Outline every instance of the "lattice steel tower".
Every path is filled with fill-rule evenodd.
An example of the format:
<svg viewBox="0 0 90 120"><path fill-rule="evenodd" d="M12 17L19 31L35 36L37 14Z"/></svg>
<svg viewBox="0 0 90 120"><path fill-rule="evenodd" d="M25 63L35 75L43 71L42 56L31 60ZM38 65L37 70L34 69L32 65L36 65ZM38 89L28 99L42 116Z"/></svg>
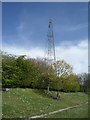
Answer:
<svg viewBox="0 0 90 120"><path fill-rule="evenodd" d="M55 49L54 40L53 27L52 19L49 19L48 30L47 37L48 39L46 51L46 57L45 57L48 61L49 64L51 64L56 60L55 55Z"/></svg>

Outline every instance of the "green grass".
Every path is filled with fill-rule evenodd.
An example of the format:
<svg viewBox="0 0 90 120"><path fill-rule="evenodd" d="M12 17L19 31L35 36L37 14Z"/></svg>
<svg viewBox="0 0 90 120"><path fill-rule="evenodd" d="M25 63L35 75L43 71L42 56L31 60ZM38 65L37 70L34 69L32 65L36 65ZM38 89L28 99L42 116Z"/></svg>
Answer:
<svg viewBox="0 0 90 120"><path fill-rule="evenodd" d="M86 104L82 106L80 106L80 107L67 110L57 113L50 115L49 115L44 118L88 118L88 105Z"/></svg>
<svg viewBox="0 0 90 120"><path fill-rule="evenodd" d="M2 112L2 94L0 90L0 120L1 120Z"/></svg>
<svg viewBox="0 0 90 120"><path fill-rule="evenodd" d="M56 100L48 97L44 94L44 90L31 89L25 88L27 89L17 88L15 89L13 89L8 92L3 92L2 95L3 102L2 107L2 113L3 113L2 117L5 118L20 118L29 117L37 115L39 115L47 113L64 108L71 106L77 105L78 104L85 103L88 101L88 97L87 94L78 92L76 93L66 93L60 92L60 93L62 100Z"/></svg>

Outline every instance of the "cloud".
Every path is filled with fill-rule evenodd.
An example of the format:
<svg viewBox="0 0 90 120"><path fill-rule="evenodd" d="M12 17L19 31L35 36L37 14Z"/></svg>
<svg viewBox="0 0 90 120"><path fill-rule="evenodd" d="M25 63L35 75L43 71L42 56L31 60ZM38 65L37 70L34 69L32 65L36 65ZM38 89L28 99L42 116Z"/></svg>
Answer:
<svg viewBox="0 0 90 120"><path fill-rule="evenodd" d="M82 24L78 24L75 26L71 26L69 27L68 25L68 30L71 31L73 31L78 30L83 28L88 27L88 23L80 23Z"/></svg>
<svg viewBox="0 0 90 120"><path fill-rule="evenodd" d="M7 51L5 52L15 55L27 55L27 56L32 58L43 57L44 55L43 49L38 47L27 49L29 48L22 48L14 46L4 46L4 47L3 51Z"/></svg>
<svg viewBox="0 0 90 120"><path fill-rule="evenodd" d="M61 28L61 30L67 31L71 32L69 31L76 31L81 29L88 28L88 23L82 23L74 25L68 24L64 25L66 24L58 26L56 26L56 28L57 30Z"/></svg>
<svg viewBox="0 0 90 120"><path fill-rule="evenodd" d="M18 26L16 26L17 35L19 39L21 39L25 41L29 39L32 35L32 31L29 29L28 31L28 27L27 22L26 24L23 20L22 22L20 22Z"/></svg>
<svg viewBox="0 0 90 120"><path fill-rule="evenodd" d="M77 45L74 45L70 43L68 48L66 43L64 47L62 45L61 47L59 46L56 47L56 53L57 59L63 59L73 66L74 67L74 71L75 73L88 72L88 40L82 40L84 41L80 41Z"/></svg>
<svg viewBox="0 0 90 120"><path fill-rule="evenodd" d="M73 66L74 70L74 73L77 73L88 72L88 40L81 40L83 41L79 41L77 44L73 44L73 42L64 42L59 45L55 47L56 53L56 59L60 59L59 60L63 59L68 63ZM42 59L44 56L44 48L37 47L33 47L29 49L30 48L22 48L14 46L4 46L4 51L5 51L12 54L17 55L26 55L33 58L41 57Z"/></svg>
<svg viewBox="0 0 90 120"><path fill-rule="evenodd" d="M0 49L2 49L2 31L0 29Z"/></svg>

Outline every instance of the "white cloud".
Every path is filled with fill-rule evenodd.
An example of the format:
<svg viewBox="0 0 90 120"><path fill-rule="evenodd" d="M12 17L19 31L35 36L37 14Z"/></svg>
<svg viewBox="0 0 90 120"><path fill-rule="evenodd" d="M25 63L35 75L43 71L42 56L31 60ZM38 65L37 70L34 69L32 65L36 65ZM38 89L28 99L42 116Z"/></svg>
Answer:
<svg viewBox="0 0 90 120"><path fill-rule="evenodd" d="M55 47L56 53L56 58L59 59L63 59L68 63L73 66L74 69L74 73L77 73L88 72L88 40L83 40L81 41L75 45L74 46L73 42L68 42L68 43L66 42L62 43L59 45ZM22 48L14 46L4 46L4 51L5 51L12 54L19 55L27 55L27 56L35 58L40 57L44 57L44 48L37 47L28 49L24 48ZM68 45L69 47L66 46Z"/></svg>
<svg viewBox="0 0 90 120"><path fill-rule="evenodd" d="M56 53L57 59L64 59L65 60L74 67L74 71L75 73L88 72L88 40L84 40L80 42L76 45L72 45L74 44L69 45L69 47L68 48L64 46L63 48L63 46L59 47L61 46L56 47Z"/></svg>
<svg viewBox="0 0 90 120"><path fill-rule="evenodd" d="M5 52L10 53L14 55L26 55L33 58L41 57L45 56L44 55L43 49L42 49L38 47L28 49L26 48L22 48L14 46L5 46L3 50L3 51L7 51Z"/></svg>

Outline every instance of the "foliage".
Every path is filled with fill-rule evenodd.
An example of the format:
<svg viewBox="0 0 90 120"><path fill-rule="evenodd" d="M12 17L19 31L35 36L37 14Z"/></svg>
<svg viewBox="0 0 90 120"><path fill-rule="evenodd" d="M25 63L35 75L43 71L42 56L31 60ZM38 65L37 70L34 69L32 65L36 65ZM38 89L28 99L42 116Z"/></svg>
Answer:
<svg viewBox="0 0 90 120"><path fill-rule="evenodd" d="M2 73L2 83L3 87L23 87L40 88L49 89L49 88L54 90L73 91L80 91L80 84L77 79L77 76L73 74L72 70L73 70L72 66L70 65L66 62L64 60L56 61L52 66L47 64L44 60L40 59L24 58L26 57L25 55L19 56L10 55L6 53L2 53L2 68L3 66Z"/></svg>
<svg viewBox="0 0 90 120"><path fill-rule="evenodd" d="M78 74L77 77L77 81L80 85L81 87L81 91L85 92L89 92L88 91L90 88L89 84L90 85L89 83L90 79L90 73L86 74L88 73L80 73L82 74Z"/></svg>
<svg viewBox="0 0 90 120"><path fill-rule="evenodd" d="M66 77L72 73L72 68L73 70L72 66L71 66L66 62L63 60L59 60L57 61L53 64L54 68L55 69L58 76L61 77Z"/></svg>
<svg viewBox="0 0 90 120"><path fill-rule="evenodd" d="M73 91L80 91L80 86L77 82L77 76L74 74L70 74L66 79L64 82L64 83L63 87L65 88L63 88L65 92L66 90L67 92L70 91L68 92Z"/></svg>
<svg viewBox="0 0 90 120"><path fill-rule="evenodd" d="M9 87L10 86L15 87L16 85L17 87L19 83L18 78L19 80L20 70L18 66L16 66L16 58L10 55L2 55L2 65L3 69L2 74L2 82L3 86Z"/></svg>
<svg viewBox="0 0 90 120"><path fill-rule="evenodd" d="M71 67L73 66L71 66L63 60L59 61L56 61L53 65L54 73L52 72L54 76L50 78L54 78L54 88L58 90L61 90L69 92L70 91L79 91L80 90L80 86L77 82L77 76L72 73L73 68ZM55 75L56 73L56 77Z"/></svg>

